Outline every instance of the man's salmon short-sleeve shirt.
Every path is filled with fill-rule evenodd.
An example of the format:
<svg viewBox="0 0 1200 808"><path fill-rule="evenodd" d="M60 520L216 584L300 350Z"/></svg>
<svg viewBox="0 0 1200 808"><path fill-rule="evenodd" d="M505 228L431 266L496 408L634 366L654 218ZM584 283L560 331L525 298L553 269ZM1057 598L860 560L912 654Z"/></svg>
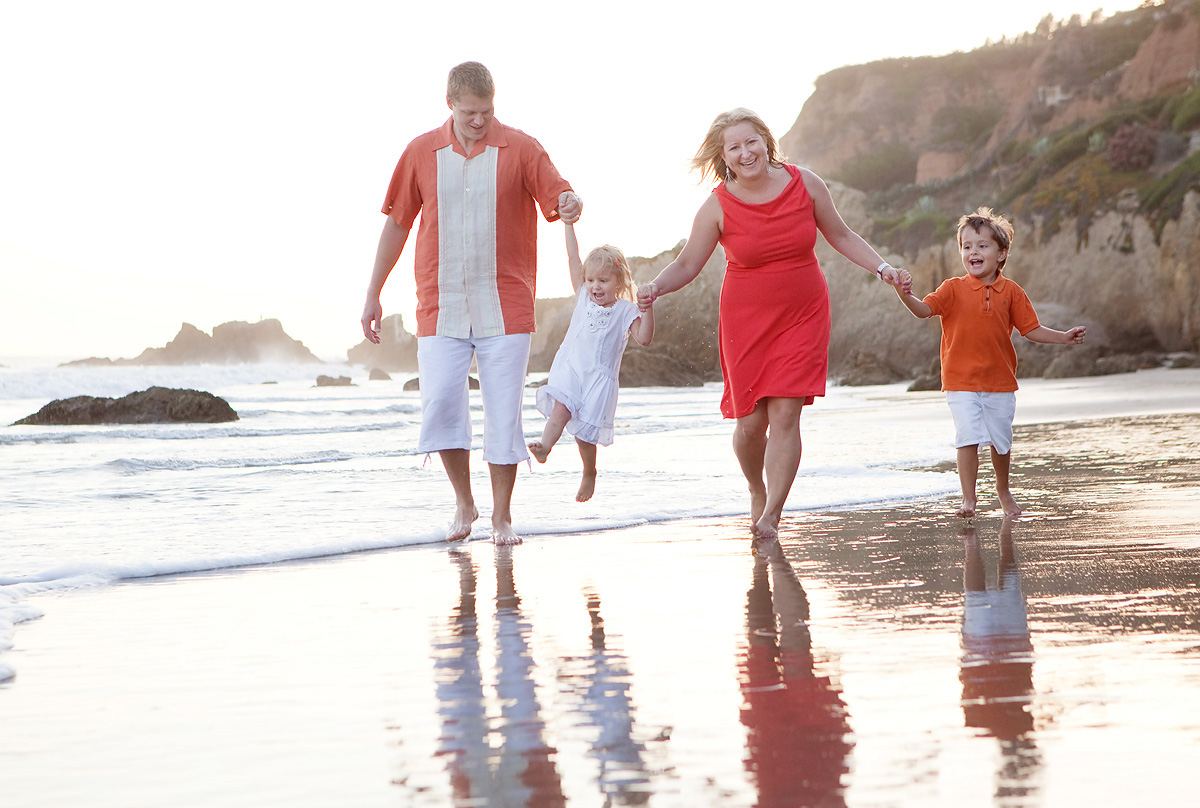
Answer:
<svg viewBox="0 0 1200 808"><path fill-rule="evenodd" d="M381 210L408 232L419 212L422 216L415 247L418 336L485 337L533 332L536 271L536 203L548 221L557 220L558 195L570 189L535 138L493 119L484 137L468 156L454 135L450 118L442 127L417 137L407 146L396 167Z"/></svg>
<svg viewBox="0 0 1200 808"><path fill-rule="evenodd" d="M999 274L993 283L987 284L969 274L946 280L923 300L941 318L942 332L941 348L942 386L943 391L996 392L1012 392L1017 390L1016 372L1017 360L1011 337L1014 326L1022 336L1040 325L1030 300L1019 285Z"/></svg>

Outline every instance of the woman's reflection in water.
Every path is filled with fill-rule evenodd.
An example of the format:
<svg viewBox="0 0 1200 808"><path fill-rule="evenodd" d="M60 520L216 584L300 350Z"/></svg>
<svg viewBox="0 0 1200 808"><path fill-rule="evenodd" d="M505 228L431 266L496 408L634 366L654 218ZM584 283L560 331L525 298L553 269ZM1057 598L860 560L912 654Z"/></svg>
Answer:
<svg viewBox="0 0 1200 808"><path fill-rule="evenodd" d="M590 730L592 740L589 753L599 764L598 783L606 805L643 805L650 799L649 778L644 758L645 746L635 739L634 710L630 694L630 675L625 654L609 648L603 619L600 615L600 597L595 591L584 590L591 627L590 642L593 653L585 658L564 660L569 673L562 678L575 702L569 706L572 712L583 716L584 725Z"/></svg>
<svg viewBox="0 0 1200 808"><path fill-rule="evenodd" d="M500 703L499 717L493 731L480 663L480 643L476 605L476 567L466 550L451 554L459 569L460 599L446 631L437 633L434 646L438 704L443 726L439 754L447 757L453 796L457 805L554 806L566 805L561 781L553 760L554 750L545 743L543 719L532 674L534 665L527 643L532 629L522 613L514 584L511 547L496 545L496 681L494 702Z"/></svg>
<svg viewBox="0 0 1200 808"><path fill-rule="evenodd" d="M846 710L839 688L826 676L816 676L808 627L809 605L803 588L777 540L756 543L752 585L748 592L747 619L748 637L740 664L744 702L740 718L747 729L747 768L755 778L759 806L845 806L842 776L848 772L847 757L852 748Z"/></svg>
<svg viewBox="0 0 1200 808"><path fill-rule="evenodd" d="M1032 675L1033 650L1012 538L1013 520L1004 519L1000 531L1000 551L995 588L989 590L981 551L974 526L960 531L964 549L964 599L960 677L962 685L962 704L966 726L981 729L1000 740L1002 755L1001 767L997 774L997 799L1034 795L1038 789L1031 781L1042 765L1033 732L1033 718L1028 709L1033 693Z"/></svg>

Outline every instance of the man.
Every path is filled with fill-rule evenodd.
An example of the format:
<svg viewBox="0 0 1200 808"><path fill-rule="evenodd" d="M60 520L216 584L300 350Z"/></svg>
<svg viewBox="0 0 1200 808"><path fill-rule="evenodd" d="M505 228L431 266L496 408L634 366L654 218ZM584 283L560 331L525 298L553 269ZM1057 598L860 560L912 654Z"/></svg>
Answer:
<svg viewBox="0 0 1200 808"><path fill-rule="evenodd" d="M418 451L438 453L456 495L456 512L446 536L450 542L467 538L479 514L471 491L469 460L472 434L466 378L473 358L477 361L484 412L484 459L489 465L493 497L492 532L496 544L520 543L512 525L510 507L518 463L528 458L520 416L534 315L536 264L536 203L547 220L577 221L583 205L535 139L494 119L494 83L486 66L468 61L450 70L446 94L451 117L444 125L411 141L396 166L382 210L388 216L381 234L361 322L366 339L378 344L382 309L379 295L405 244L415 216L422 214L415 251L418 358L423 417Z"/></svg>

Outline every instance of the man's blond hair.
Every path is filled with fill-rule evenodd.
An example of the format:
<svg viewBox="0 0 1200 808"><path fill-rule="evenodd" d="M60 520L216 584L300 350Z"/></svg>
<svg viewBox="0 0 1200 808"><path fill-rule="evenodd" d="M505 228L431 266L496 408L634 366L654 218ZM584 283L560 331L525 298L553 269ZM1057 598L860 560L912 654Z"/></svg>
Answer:
<svg viewBox="0 0 1200 808"><path fill-rule="evenodd" d="M482 99L489 100L493 98L495 93L494 82L489 70L480 62L468 61L460 64L451 69L449 73L447 87L447 99L456 103L465 92L472 94Z"/></svg>

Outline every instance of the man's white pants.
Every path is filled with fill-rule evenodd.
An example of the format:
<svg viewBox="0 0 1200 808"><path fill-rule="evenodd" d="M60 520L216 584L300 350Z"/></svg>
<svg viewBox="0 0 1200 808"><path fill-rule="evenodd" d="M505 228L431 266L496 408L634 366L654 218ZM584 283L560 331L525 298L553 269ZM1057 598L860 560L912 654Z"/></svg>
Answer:
<svg viewBox="0 0 1200 808"><path fill-rule="evenodd" d="M508 465L520 463L529 457L523 434L522 411L525 380L530 349L530 335L526 333L479 338L471 336L465 339L440 336L418 337L418 368L422 406L422 423L417 451L428 453L451 449L471 449L473 433L469 400L468 375L473 356L477 361L481 395L483 400L483 460L489 464Z"/></svg>

